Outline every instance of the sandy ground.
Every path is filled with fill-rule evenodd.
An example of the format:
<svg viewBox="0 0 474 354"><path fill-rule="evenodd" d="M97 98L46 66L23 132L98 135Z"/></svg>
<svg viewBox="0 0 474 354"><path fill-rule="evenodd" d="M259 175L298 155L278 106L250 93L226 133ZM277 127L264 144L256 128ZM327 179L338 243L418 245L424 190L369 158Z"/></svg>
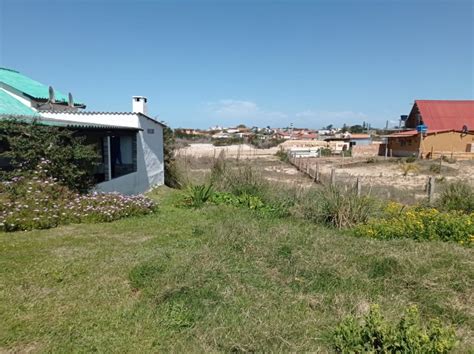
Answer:
<svg viewBox="0 0 474 354"><path fill-rule="evenodd" d="M326 157L322 158L311 158L302 160L303 167L301 171L306 171L306 163L309 163L311 170L314 171L316 163L319 163L323 182L328 182L332 167L336 169L336 181L346 185L353 185L358 177L365 189L376 188L384 192L395 194L399 193L407 193L418 199L426 195L425 188L429 176L434 176L440 184L457 180L463 180L474 184L474 161L460 161L452 164L442 163L442 174L435 174L430 171L430 166L440 162L432 161L420 161L415 163L420 167L418 172L403 176L400 164L393 158L391 162L379 157L376 163L367 163L367 158L358 158ZM309 186L314 183L304 172L300 172L295 166L280 161L275 155L280 148L276 147L269 149L256 149L248 145L235 145L223 147L216 147L211 144L192 144L188 147L178 150L177 157L186 163L187 172L204 174L209 171L213 162L223 151L227 159L239 159L251 161L252 165L262 172L263 176L269 180L304 186Z"/></svg>
<svg viewBox="0 0 474 354"><path fill-rule="evenodd" d="M226 146L215 146L211 144L190 144L189 146L178 150L177 155L181 157L183 156L204 157L218 157L223 152L227 158L235 158L239 157L246 158L262 158L269 157L273 158L279 148L277 147L266 149L258 149L246 144Z"/></svg>

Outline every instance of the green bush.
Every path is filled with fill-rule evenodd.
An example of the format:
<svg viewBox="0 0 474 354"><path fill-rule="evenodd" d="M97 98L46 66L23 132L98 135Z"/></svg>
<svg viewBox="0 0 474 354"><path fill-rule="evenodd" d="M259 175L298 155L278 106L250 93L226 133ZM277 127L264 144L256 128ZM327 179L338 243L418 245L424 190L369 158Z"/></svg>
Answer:
<svg viewBox="0 0 474 354"><path fill-rule="evenodd" d="M320 156L331 156L332 154L332 150L329 148L322 148L318 151L320 151Z"/></svg>
<svg viewBox="0 0 474 354"><path fill-rule="evenodd" d="M289 160L288 153L281 149L277 151L275 155L277 156L280 161L285 162L289 162Z"/></svg>
<svg viewBox="0 0 474 354"><path fill-rule="evenodd" d="M441 212L433 208L411 207L407 208L397 203L390 203L386 208L383 216L369 220L366 224L357 226L354 231L357 236L370 237L380 239L409 238L417 240L430 240L453 241L465 245L472 245L474 241L474 212L469 215L457 211L447 212Z"/></svg>
<svg viewBox="0 0 474 354"><path fill-rule="evenodd" d="M354 190L350 190L346 191L339 187L334 187L330 186L325 188L309 192L302 198L292 210L294 215L319 223L321 223L338 228L345 228L366 222L375 211L377 206L375 202L372 198L365 196L358 196Z"/></svg>
<svg viewBox="0 0 474 354"><path fill-rule="evenodd" d="M47 175L55 179L61 184L75 191L86 192L94 185L93 172L99 158L96 146L86 144L85 137L76 135L74 131L69 129L42 125L35 122L28 124L13 120L5 120L0 122L0 140L7 146L7 150L0 155L9 158L13 171L0 173L0 179L8 180L19 174L27 175L36 169L41 160L49 160Z"/></svg>
<svg viewBox="0 0 474 354"><path fill-rule="evenodd" d="M440 197L437 201L437 205L440 209L449 211L456 210L462 211L468 213L474 212L474 191L472 187L468 184L463 182L455 182L445 186L441 193Z"/></svg>
<svg viewBox="0 0 474 354"><path fill-rule="evenodd" d="M184 197L184 205L195 208L202 207L212 196L214 192L212 184L206 185L194 185L188 186L185 192Z"/></svg>
<svg viewBox="0 0 474 354"><path fill-rule="evenodd" d="M405 161L407 163L413 163L418 159L414 156L410 156L406 158Z"/></svg>
<svg viewBox="0 0 474 354"><path fill-rule="evenodd" d="M339 324L333 334L333 341L336 351L342 353L359 353L363 352L378 353L447 353L456 345L456 338L454 330L449 327L443 326L439 320L434 319L425 324L420 318L418 310L416 306L409 307L398 323L398 324L385 320L381 313L378 305L373 305L367 315L360 321L353 316L349 316Z"/></svg>
<svg viewBox="0 0 474 354"><path fill-rule="evenodd" d="M429 171L434 173L436 174L440 174L441 172L441 165L437 164L431 164L429 168Z"/></svg>
<svg viewBox="0 0 474 354"><path fill-rule="evenodd" d="M211 143L215 146L227 146L239 144L241 144L245 141L241 138L236 137L232 137L228 138L213 139Z"/></svg>
<svg viewBox="0 0 474 354"><path fill-rule="evenodd" d="M172 129L168 127L164 127L163 132L163 141L164 165L165 183L168 187L175 188L182 188L182 177L178 168L175 157L176 143L175 137L174 133Z"/></svg>
<svg viewBox="0 0 474 354"><path fill-rule="evenodd" d="M283 207L275 206L265 203L260 197L251 195L245 193L238 196L231 193L221 192L215 192L211 198L210 197L211 202L218 205L222 204L229 205L236 207L241 207L256 211L267 215L280 216L285 216L285 210Z"/></svg>

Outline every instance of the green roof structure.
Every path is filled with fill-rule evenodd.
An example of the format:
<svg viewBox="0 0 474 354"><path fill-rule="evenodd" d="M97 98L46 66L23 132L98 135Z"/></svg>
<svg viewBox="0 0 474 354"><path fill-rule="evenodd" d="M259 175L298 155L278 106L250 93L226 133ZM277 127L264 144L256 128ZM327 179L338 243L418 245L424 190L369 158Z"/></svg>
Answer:
<svg viewBox="0 0 474 354"><path fill-rule="evenodd" d="M34 99L41 100L49 100L49 87L24 75L17 71L10 69L4 68L0 68L0 87L2 83L3 84L7 85L17 90ZM55 98L57 102L68 103L68 96L56 90L55 91Z"/></svg>
<svg viewBox="0 0 474 354"><path fill-rule="evenodd" d="M17 115L36 116L38 115L36 111L21 102L0 88L0 115Z"/></svg>

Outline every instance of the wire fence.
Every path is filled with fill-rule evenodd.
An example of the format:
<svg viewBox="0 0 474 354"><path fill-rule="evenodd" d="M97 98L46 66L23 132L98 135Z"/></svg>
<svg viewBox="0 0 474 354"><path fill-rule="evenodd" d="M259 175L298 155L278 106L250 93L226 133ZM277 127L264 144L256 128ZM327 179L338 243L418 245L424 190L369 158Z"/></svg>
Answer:
<svg viewBox="0 0 474 354"><path fill-rule="evenodd" d="M354 161L341 162L339 158L331 163L321 162L320 158L297 157L289 155L288 160L296 169L305 174L317 184L324 186L337 186L349 191L355 192L358 195L370 195L386 199L409 204L413 204L422 199L426 199L429 203L433 202L437 194L436 179L434 176L427 176L425 183L422 186L418 185L408 188L400 188L388 182L382 184L379 177L360 177L338 170L353 164Z"/></svg>

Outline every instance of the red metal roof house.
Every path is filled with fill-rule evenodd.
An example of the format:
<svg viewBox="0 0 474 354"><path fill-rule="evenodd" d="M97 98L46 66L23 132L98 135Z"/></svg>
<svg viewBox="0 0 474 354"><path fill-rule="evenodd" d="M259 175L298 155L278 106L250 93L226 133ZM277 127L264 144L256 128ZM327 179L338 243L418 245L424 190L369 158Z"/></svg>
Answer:
<svg viewBox="0 0 474 354"><path fill-rule="evenodd" d="M431 158L443 155L455 155L460 158L474 159L474 100L416 100L404 125L411 130L393 134L388 137L387 146L393 156L414 156ZM416 128L423 124L426 128L426 132L422 133L418 132Z"/></svg>

